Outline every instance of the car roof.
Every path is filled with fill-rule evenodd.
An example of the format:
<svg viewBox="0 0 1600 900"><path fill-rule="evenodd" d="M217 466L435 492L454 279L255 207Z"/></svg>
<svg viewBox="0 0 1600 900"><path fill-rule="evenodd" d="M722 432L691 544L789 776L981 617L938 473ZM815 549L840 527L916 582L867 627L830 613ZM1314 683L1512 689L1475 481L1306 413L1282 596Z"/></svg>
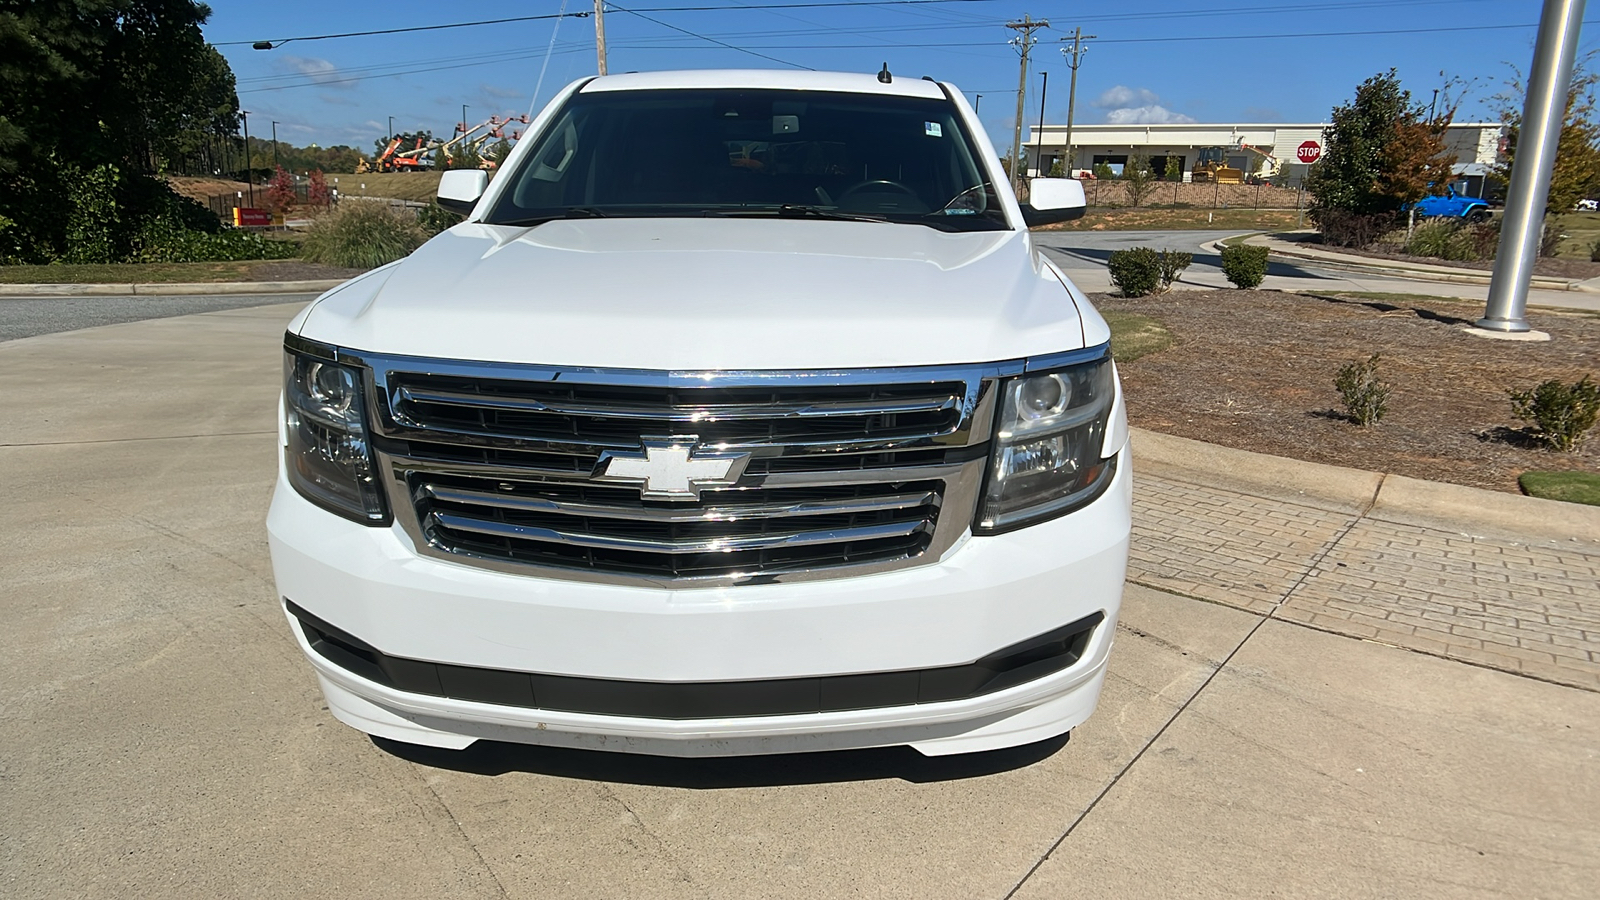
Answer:
<svg viewBox="0 0 1600 900"><path fill-rule="evenodd" d="M693 70L635 73L600 76L586 83L581 89L581 93L662 89L722 89L735 88L842 92L942 99L946 96L940 85L932 81L914 77L897 76L889 83L881 83L876 75L855 73L765 70L731 70Z"/></svg>

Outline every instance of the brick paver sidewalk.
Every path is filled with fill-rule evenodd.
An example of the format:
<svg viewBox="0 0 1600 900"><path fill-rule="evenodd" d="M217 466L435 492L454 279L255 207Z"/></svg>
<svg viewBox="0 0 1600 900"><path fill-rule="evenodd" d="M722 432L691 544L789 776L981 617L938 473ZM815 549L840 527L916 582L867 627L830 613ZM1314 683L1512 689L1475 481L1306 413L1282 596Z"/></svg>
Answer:
<svg viewBox="0 0 1600 900"><path fill-rule="evenodd" d="M1128 578L1135 583L1260 613L1320 629L1600 692L1600 554L1587 545L1493 538L1404 524L1142 474L1135 477L1133 538Z"/></svg>

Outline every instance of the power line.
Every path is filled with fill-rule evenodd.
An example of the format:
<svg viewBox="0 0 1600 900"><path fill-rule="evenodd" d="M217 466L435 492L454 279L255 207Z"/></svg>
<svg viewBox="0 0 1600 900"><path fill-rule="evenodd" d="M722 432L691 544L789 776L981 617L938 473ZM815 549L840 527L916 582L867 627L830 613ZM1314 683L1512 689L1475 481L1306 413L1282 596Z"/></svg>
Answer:
<svg viewBox="0 0 1600 900"><path fill-rule="evenodd" d="M251 45L269 45L257 49L272 49L292 41L308 41L438 30L485 25L556 19L566 17L574 17L581 18L589 16L589 12L574 12L498 19L459 23L454 23L346 33L304 36L264 41L238 41L216 42L212 46Z"/></svg>
<svg viewBox="0 0 1600 900"><path fill-rule="evenodd" d="M1159 38L1100 39L1099 43L1121 43L1126 44L1200 41L1217 42L1221 41L1328 37L1401 35L1428 33L1523 29L1537 27L1537 23L1519 24L1334 32L1265 34L1261 35L1195 35ZM789 50L798 49L879 49L882 44L768 44L759 46L763 49ZM972 47L973 42L959 42L920 43L896 45L908 48ZM654 45L649 49L696 49L685 45ZM1600 24L1600 20L1585 20L1584 25Z"/></svg>
<svg viewBox="0 0 1600 900"><path fill-rule="evenodd" d="M795 68L811 71L816 71L811 67L785 60L690 31L644 14L639 11L634 10L612 3L611 6L619 11L628 13L655 24L722 47L744 53ZM913 0L904 0L905 3Z"/></svg>
<svg viewBox="0 0 1600 900"><path fill-rule="evenodd" d="M267 40L244 40L213 42L214 46L258 45L256 49L272 49L292 41L310 41L440 30L487 25L546 20L566 17L585 18L591 16L590 12L573 12L407 27L368 31L304 36ZM884 7L960 3L991 3L999 0L847 0L838 2L802 3L782 3L747 6L655 7L630 10L611 4L616 9L637 15L650 12L697 12L708 11L823 8L828 7Z"/></svg>

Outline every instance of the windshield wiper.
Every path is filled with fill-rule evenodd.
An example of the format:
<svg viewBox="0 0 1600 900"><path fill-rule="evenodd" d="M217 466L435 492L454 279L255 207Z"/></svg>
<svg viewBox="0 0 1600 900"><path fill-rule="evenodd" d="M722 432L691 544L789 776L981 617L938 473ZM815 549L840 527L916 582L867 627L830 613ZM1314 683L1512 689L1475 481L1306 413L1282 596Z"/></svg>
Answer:
<svg viewBox="0 0 1600 900"><path fill-rule="evenodd" d="M566 208L557 213L504 221L498 221L487 223L512 227L528 227L535 226L559 219L590 218L599 218L608 217L607 213L595 207L574 206Z"/></svg>
<svg viewBox="0 0 1600 900"><path fill-rule="evenodd" d="M784 204L777 211L780 217L810 217L834 220L868 222L886 222L890 221L887 216L864 214L848 213L817 206L806 205Z"/></svg>

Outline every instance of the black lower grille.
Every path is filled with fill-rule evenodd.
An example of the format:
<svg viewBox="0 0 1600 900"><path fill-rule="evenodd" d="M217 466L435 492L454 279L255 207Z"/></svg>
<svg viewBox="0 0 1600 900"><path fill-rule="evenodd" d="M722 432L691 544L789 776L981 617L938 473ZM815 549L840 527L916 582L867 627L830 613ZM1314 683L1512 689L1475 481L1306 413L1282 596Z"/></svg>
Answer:
<svg viewBox="0 0 1600 900"><path fill-rule="evenodd" d="M954 701L989 694L1062 671L1081 659L1095 630L1105 617L1098 612L1046 633L1005 648L969 664L925 669L835 676L728 682L640 682L518 672L426 662L391 656L321 620L285 599L287 609L299 622L314 651L336 665L370 681L405 692L521 708L675 720L834 712Z"/></svg>

